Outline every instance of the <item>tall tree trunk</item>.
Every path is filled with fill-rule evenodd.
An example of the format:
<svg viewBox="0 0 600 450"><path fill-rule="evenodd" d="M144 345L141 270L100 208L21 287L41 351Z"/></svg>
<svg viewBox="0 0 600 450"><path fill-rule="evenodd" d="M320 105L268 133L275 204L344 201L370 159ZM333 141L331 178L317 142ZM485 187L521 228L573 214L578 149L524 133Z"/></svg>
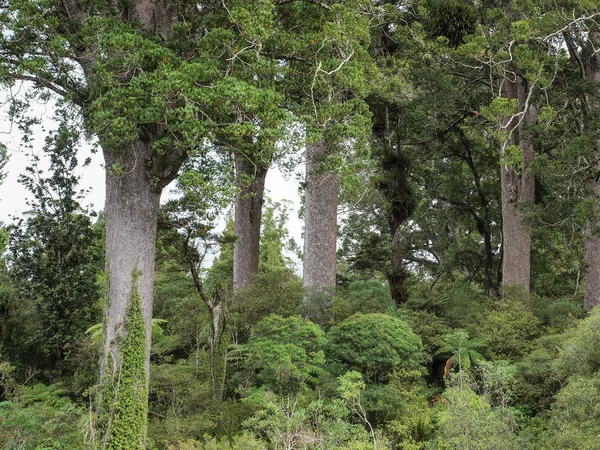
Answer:
<svg viewBox="0 0 600 450"><path fill-rule="evenodd" d="M600 174L600 140L596 139L596 148L593 155L595 177L588 180L587 185L595 202L594 215L586 224L584 236L584 309L590 310L600 303L600 184L598 180L598 174ZM600 43L600 31L590 31L588 35L588 47L586 52L584 77L597 89L600 84L600 58L596 52ZM587 98L586 102L590 116L586 118L586 133L598 133L594 127L594 123L600 113L600 102L595 91L592 98Z"/></svg>
<svg viewBox="0 0 600 450"><path fill-rule="evenodd" d="M108 286L108 301L105 355L115 356L114 363L119 362L118 336L124 332L123 327L125 315L131 301L133 290L137 289L141 304L147 331L151 329L157 220L161 190L152 185L146 175L144 162L151 157L152 151L149 144L138 141L134 142L129 152L134 153L134 167L125 167L122 174L113 173L109 168L106 173L106 246ZM120 158L112 152L105 152L106 167L110 168ZM148 365L150 350L150 332L148 332L146 350ZM107 371L114 372L115 367L106 366Z"/></svg>
<svg viewBox="0 0 600 450"><path fill-rule="evenodd" d="M258 272L259 264L260 234L265 182L268 169L254 164L244 153L239 153L236 157L236 172L240 191L237 195L235 201L234 232L237 237L234 248L233 283L236 292L241 290L253 282L255 277Z"/></svg>
<svg viewBox="0 0 600 450"><path fill-rule="evenodd" d="M336 284L336 252L337 230L337 213L339 189L339 180L337 174L323 170L322 164L327 158L328 154L326 144L322 141L316 144L307 145L306 170L305 216L304 256L303 267L303 285L308 291L321 292L328 294L332 292Z"/></svg>
<svg viewBox="0 0 600 450"><path fill-rule="evenodd" d="M502 284L507 285L521 285L530 290L530 260L531 238L530 231L523 222L523 216L518 208L524 202L535 202L535 178L527 172L534 158L533 144L530 134L525 128L533 122L536 112L534 106L526 104L527 92L527 83L520 75L515 75L515 79L504 79L503 94L509 99L518 99L519 111L525 110L522 119L518 115L514 115L503 124L506 131L510 133L510 138L503 146L503 154L507 145L519 146L521 150L521 164L519 168L512 167L502 164L501 169L502 232L503 257L502 268Z"/></svg>
<svg viewBox="0 0 600 450"><path fill-rule="evenodd" d="M108 290L105 345L101 371L104 384L102 406L107 415L103 439L109 448L118 448L124 440L132 440L135 448L143 448L146 431L147 397L149 378L149 359L150 355L156 234L159 203L162 185L157 186L147 172L148 162L152 160L153 153L151 144L138 139L123 153L104 151L106 167L106 245Z"/></svg>

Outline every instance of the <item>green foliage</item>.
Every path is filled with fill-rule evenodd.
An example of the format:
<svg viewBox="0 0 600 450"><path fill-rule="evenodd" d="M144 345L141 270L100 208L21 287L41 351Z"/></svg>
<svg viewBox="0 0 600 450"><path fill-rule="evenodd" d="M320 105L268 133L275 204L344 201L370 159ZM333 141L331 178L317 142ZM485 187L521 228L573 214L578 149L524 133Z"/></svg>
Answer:
<svg viewBox="0 0 600 450"><path fill-rule="evenodd" d="M470 389L449 388L445 392L438 406L439 410L437 420L438 433L434 448L441 449L456 449L463 448L487 450L505 450L521 448L516 438L516 426L514 412L509 410L493 409L485 399Z"/></svg>
<svg viewBox="0 0 600 450"><path fill-rule="evenodd" d="M532 343L542 332L540 319L535 316L527 306L515 301L505 300L496 303L495 307L483 317L478 327L478 335L487 341L490 356L494 358L503 358L513 361L517 360L531 349Z"/></svg>
<svg viewBox="0 0 600 450"><path fill-rule="evenodd" d="M173 364L152 365L149 394L150 402L149 407L150 421L148 431L148 438L162 448L179 441L184 441L188 439L198 439L206 433L213 432L217 427L217 414L215 410L217 406L214 401L207 358L203 357L197 365L190 361L179 361Z"/></svg>
<svg viewBox="0 0 600 450"><path fill-rule="evenodd" d="M58 195L44 197L12 232L10 243L18 248L9 264L0 259L0 396L0 445L9 448L82 448L84 411L65 396L94 391L99 347L83 331L97 321L101 225L88 235L89 220L73 208L79 198L69 175L80 129L99 139L109 175L123 181L141 163L157 191L173 178L186 160L180 205L167 204L158 244L154 310L165 333L151 348L150 402L146 411L141 312L131 306L119 348L124 360L103 395L104 408L89 429L102 447L228 450L276 448L334 449L430 449L597 448L600 361L597 310L582 320L583 232L598 206L590 195L597 176L597 87L577 71L593 69L589 31L596 28L598 1L567 2L426 0L419 2L233 0L223 3L152 2L154 23L145 29L134 20L144 2L12 0L0 9L0 83L13 88L24 78L32 88L23 96L11 95L10 115L30 146L36 119L27 115L30 102L57 94L59 132L51 133L45 149L55 151L56 178L28 174L35 195L61 184ZM235 195L231 163L240 151L261 169L275 162L290 168L300 160L302 144L324 140L330 153L321 166L340 174L344 208L337 295L306 295L286 256L285 210L267 204L262 225L260 272L254 284L234 298L232 293L233 237L231 221L221 237L213 234L212 223ZM501 125L523 107L499 91L502 81L517 74L527 80L529 104L541 106L531 135L537 156L530 170L536 177L536 200L524 215L532 236L532 291L507 289L499 300L501 249L500 164L522 169L522 150L516 146L500 146L509 137ZM15 380L39 378L41 368L46 377L64 376L65 387L17 387ZM210 304L222 307L220 342L212 342ZM202 265L203 253L218 241L221 253L209 269ZM143 142L153 150L143 162L130 149ZM4 175L7 152L0 144L0 183ZM150 413L149 439L143 443L146 413ZM0 256L9 235L0 227ZM441 377L445 362L459 371ZM70 194L74 201L57 214ZM78 238L93 236L87 248ZM63 266L50 263L60 253ZM430 370L423 380L423 361ZM69 6L80 6L81 18Z"/></svg>
<svg viewBox="0 0 600 450"><path fill-rule="evenodd" d="M339 374L347 370L354 370L360 372L365 378L368 383L385 383L396 369L418 369L422 360L422 345L419 337L414 334L407 322L396 318L381 314L356 314L330 330L327 334L328 342L326 349L327 357L334 364L331 369Z"/></svg>
<svg viewBox="0 0 600 450"><path fill-rule="evenodd" d="M564 376L576 375L589 376L596 373L600 370L600 307L595 307L587 317L578 323L576 327L570 334L570 336L564 344L558 360L558 371Z"/></svg>
<svg viewBox="0 0 600 450"><path fill-rule="evenodd" d="M218 440L209 436L204 436L203 440L194 440L190 439L166 446L166 450L260 450L264 448L263 442L256 439L248 433L244 433L232 439L226 439Z"/></svg>
<svg viewBox="0 0 600 450"><path fill-rule="evenodd" d="M567 384L556 396L556 401L552 407L548 430L547 447L555 449L575 449L590 450L597 447L597 438L600 432L600 412L599 408L600 402L600 377L597 373L589 377L577 376L572 377Z"/></svg>
<svg viewBox="0 0 600 450"><path fill-rule="evenodd" d="M293 316L285 318L274 315L267 317L257 324L246 347L247 355L245 366L248 371L255 379L253 385L257 387L262 386L284 397L297 396L301 388L308 383L314 383L316 379L323 371L325 360L323 350L325 342L325 333L316 325L302 318Z"/></svg>
<svg viewBox="0 0 600 450"><path fill-rule="evenodd" d="M0 447L10 449L38 449L57 450L69 448L74 450L85 449L82 432L86 413L85 409L78 406L69 399L63 386L59 384L48 386L38 384L32 387L19 387L20 395L18 399L0 402Z"/></svg>
<svg viewBox="0 0 600 450"><path fill-rule="evenodd" d="M348 287L346 292L342 293L347 301L350 315L358 313L364 314L379 313L384 314L393 311L394 305L387 284L372 278L371 280L363 280L351 282Z"/></svg>
<svg viewBox="0 0 600 450"><path fill-rule="evenodd" d="M558 391L563 383L566 374L562 374L557 368L561 350L567 338L565 335L550 335L539 338L534 342L532 351L523 357L517 364L521 379L519 385L520 394L519 399L523 409L527 408L537 412L548 409Z"/></svg>
<svg viewBox="0 0 600 450"><path fill-rule="evenodd" d="M74 368L69 366L68 360L77 350L77 346L89 324L98 321L100 310L100 298L96 275L102 270L101 244L101 230L93 225L87 213L82 210L80 205L84 192L77 189L79 178L75 173L79 163L76 157L79 134L67 123L61 123L56 131L47 137L44 149L50 160L50 174L44 175L39 167L39 157L33 157L32 164L19 180L35 197L28 204L31 210L27 218L18 220L10 229L11 274L20 299L31 305L32 312L18 308L19 314L35 314L36 318L29 336L25 342L18 342L23 347L21 352L16 348L18 336L9 332L10 337L5 337L5 343L12 341L10 357L21 365L35 364L50 377L73 372Z"/></svg>
<svg viewBox="0 0 600 450"><path fill-rule="evenodd" d="M238 330L248 333L253 327L270 314L274 314L285 317L299 313L302 302L302 280L288 270L258 273L254 283L246 288L236 296L240 301L233 305L230 320Z"/></svg>
<svg viewBox="0 0 600 450"><path fill-rule="evenodd" d="M448 327L441 318L430 312L419 310L399 310L396 314L404 313L404 318L408 320L414 333L420 337L423 344L423 349L426 356L428 362L437 352L439 348L442 336L448 333Z"/></svg>
<svg viewBox="0 0 600 450"><path fill-rule="evenodd" d="M286 226L288 220L287 203L272 202L268 198L266 204L263 208L260 245L259 262L259 271L264 272L280 272L292 269L293 262L289 257L284 255L284 250L298 252L295 242L289 238L289 233Z"/></svg>
<svg viewBox="0 0 600 450"><path fill-rule="evenodd" d="M490 298L485 296L478 287L464 282L455 282L451 283L438 283L432 288L424 283L420 283L412 288L409 295L410 299L407 306L413 309L421 309L434 314L443 319L446 324L453 328L465 328L471 324L477 323L480 316L484 314L487 308L491 303Z"/></svg>
<svg viewBox="0 0 600 450"><path fill-rule="evenodd" d="M491 406L503 409L513 404L518 394L517 389L517 367L504 360L498 360L494 361L482 361L479 365L480 389L483 396Z"/></svg>
<svg viewBox="0 0 600 450"><path fill-rule="evenodd" d="M9 159L9 155L8 155L6 147L4 145L0 144L0 185L6 176L6 174L3 170L5 167Z"/></svg>
<svg viewBox="0 0 600 450"><path fill-rule="evenodd" d="M300 406L290 411L277 405L277 402L269 402L265 408L244 422L244 427L252 432L264 442L268 448L323 448L335 450L368 450L373 449L363 428L348 422L349 411L340 399L329 401L314 401L304 407Z"/></svg>
<svg viewBox="0 0 600 450"><path fill-rule="evenodd" d="M487 341L475 338L470 338L469 333L463 330L457 330L441 337L439 348L436 354L445 355L450 355L453 359L452 363L457 367L459 372L468 371L472 365L477 364L483 360L483 358L479 351L487 346Z"/></svg>
<svg viewBox="0 0 600 450"><path fill-rule="evenodd" d="M111 402L107 433L106 448L110 450L137 449L143 449L145 445L148 407L148 399L147 382L145 366L146 356L146 341L145 324L141 307L139 294L134 289L124 325L125 334L122 341L118 344L121 358L117 372L107 382L113 384L107 388L113 395L107 399Z"/></svg>
<svg viewBox="0 0 600 450"><path fill-rule="evenodd" d="M395 373L389 385L394 391L394 395L401 399L402 405L389 420L382 426L386 434L395 445L401 450L415 450L423 447L423 443L432 439L435 432L435 411L430 404L430 399L436 391L426 386L419 371L400 371Z"/></svg>

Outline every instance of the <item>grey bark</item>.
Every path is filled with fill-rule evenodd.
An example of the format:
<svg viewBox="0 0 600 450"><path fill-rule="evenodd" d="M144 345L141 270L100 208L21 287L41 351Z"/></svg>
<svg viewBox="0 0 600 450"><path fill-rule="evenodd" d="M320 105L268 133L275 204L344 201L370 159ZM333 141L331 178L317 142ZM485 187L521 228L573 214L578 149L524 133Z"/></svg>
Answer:
<svg viewBox="0 0 600 450"><path fill-rule="evenodd" d="M517 168L501 165L502 235L503 256L502 267L502 285L523 285L529 292L530 286L530 262L531 236L530 231L523 222L523 216L519 209L523 202L535 202L535 180L533 175L527 173L534 158L533 144L530 133L526 128L535 120L536 110L533 105L526 105L527 91L526 81L520 75L515 75L514 79L504 79L503 94L509 99L518 99L519 111L523 111L523 118L517 115L507 119L503 125L507 131L511 131L508 144L520 146L522 156L521 167Z"/></svg>
<svg viewBox="0 0 600 450"><path fill-rule="evenodd" d="M325 170L322 166L328 155L324 141L316 144L307 145L306 168L305 223L303 273L303 286L310 292L331 293L335 287L336 281L336 251L337 229L337 213L339 189L339 180L337 174Z"/></svg>
<svg viewBox="0 0 600 450"><path fill-rule="evenodd" d="M146 328L146 378L149 383L149 366L150 352L157 223L160 197L163 188L176 177L186 155L175 153L158 154L151 148L158 131L155 127L140 128L140 137L123 149L103 148L106 170L106 244L108 291L108 302L106 314L106 333L101 375L112 373L119 367L120 357L118 342L124 331L124 321L134 290L134 281L139 295ZM172 23L168 21L167 7L161 1L137 0L132 4L131 13L149 32L170 29ZM116 165L121 168L118 172L110 169Z"/></svg>
<svg viewBox="0 0 600 450"><path fill-rule="evenodd" d="M600 303L600 184L598 180L598 174L600 174L600 141L596 139L596 147L593 157L593 172L595 176L588 180L586 184L596 203L593 217L587 222L584 233L584 309L590 310ZM591 31L588 35L588 47L585 53L585 65L583 77L596 87L600 82L600 58L595 51L600 44L600 31ZM586 132L595 132L592 128L592 119L600 113L600 103L597 98L587 98L586 102L590 114L586 121Z"/></svg>
<svg viewBox="0 0 600 450"><path fill-rule="evenodd" d="M115 163L123 164L123 174L113 173L109 168L106 172L106 245L108 289L108 302L106 316L106 336L103 363L103 373L115 373L120 364L120 355L118 347L119 336L123 334L124 319L134 291L134 281L139 295L146 328L146 369L149 373L149 363L151 335L155 253L157 221L162 185L156 186L147 172L147 162L152 159L153 152L150 143L137 140L122 154L109 151L104 152L106 167L110 168Z"/></svg>
<svg viewBox="0 0 600 450"><path fill-rule="evenodd" d="M233 282L235 292L242 290L254 281L259 268L260 233L265 182L268 169L255 164L244 153L239 153L236 157L236 169L239 191L235 198L234 232L237 237L234 247Z"/></svg>

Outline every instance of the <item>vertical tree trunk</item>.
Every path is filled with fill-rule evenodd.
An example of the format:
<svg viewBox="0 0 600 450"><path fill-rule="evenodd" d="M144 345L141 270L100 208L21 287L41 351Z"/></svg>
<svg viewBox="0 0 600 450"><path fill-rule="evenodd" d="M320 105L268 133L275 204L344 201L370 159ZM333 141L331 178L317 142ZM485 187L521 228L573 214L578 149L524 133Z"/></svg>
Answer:
<svg viewBox="0 0 600 450"><path fill-rule="evenodd" d="M303 285L307 290L315 292L331 293L335 287L336 281L336 251L337 229L337 213L339 189L339 180L337 174L323 170L322 164L327 158L327 149L325 143L321 141L317 144L307 145L305 211L304 258L303 265Z"/></svg>
<svg viewBox="0 0 600 450"><path fill-rule="evenodd" d="M408 293L406 289L405 283L409 275L404 265L403 254L403 250L401 240L401 230L398 225L393 232L391 248L391 253L390 270L385 274L388 281L391 296L397 308L398 308L408 301Z"/></svg>
<svg viewBox="0 0 600 450"><path fill-rule="evenodd" d="M123 442L131 441L131 448L143 448L146 433L147 397L148 389L156 234L159 203L162 185L157 188L146 174L147 162L153 157L150 143L135 140L123 154L105 151L106 173L106 245L108 290L104 355L101 372L104 386L100 409L106 414L102 438L107 448L122 448Z"/></svg>
<svg viewBox="0 0 600 450"><path fill-rule="evenodd" d="M587 181L587 186L596 203L593 216L586 225L584 233L584 309L590 310L600 303L600 184L598 180L598 174L600 174L600 140L596 139L596 146L594 157L595 164L594 171L596 176ZM584 77L597 89L600 82L600 58L596 52L600 42L600 31L591 31L588 35L588 47ZM591 117L587 117L586 132L591 133L597 133L597 130L593 128L593 124L600 112L600 102L595 94L591 94L596 96L586 101Z"/></svg>
<svg viewBox="0 0 600 450"><path fill-rule="evenodd" d="M123 325L127 309L130 304L134 287L139 295L147 331L146 360L148 365L150 350L156 235L159 202L162 189L154 187L146 175L145 161L151 158L152 152L150 144L137 140L131 145L126 158L132 161L133 166L125 166L121 175L110 170L111 166L124 158L111 152L105 152L106 171L106 245L108 288L108 302L105 353L108 362L119 363L118 336L125 332ZM109 363L105 370L113 373L115 368Z"/></svg>
<svg viewBox="0 0 600 450"><path fill-rule="evenodd" d="M488 296L493 297L497 297L499 293L498 285L494 281L493 268L494 270L494 255L492 245L492 236L489 225L489 221L486 213L483 220L485 224L483 229L484 243L484 287Z"/></svg>
<svg viewBox="0 0 600 450"><path fill-rule="evenodd" d="M530 290L530 260L531 238L530 231L523 222L523 215L518 209L523 202L533 202L535 198L535 178L526 172L534 159L533 143L530 134L525 128L532 123L535 118L535 107L526 105L527 91L526 81L518 74L514 80L505 79L503 93L509 99L518 99L519 111L527 108L521 121L519 116L513 116L502 125L510 134L510 139L504 145L519 146L521 150L521 167L517 168L501 164L502 234L503 255L502 270L502 284L507 285L521 285Z"/></svg>
<svg viewBox="0 0 600 450"><path fill-rule="evenodd" d="M236 157L236 172L240 191L237 195L235 201L234 230L237 239L234 245L234 254L233 277L234 291L238 292L253 282L259 267L260 232L265 182L268 169L254 164L244 153L239 153Z"/></svg>

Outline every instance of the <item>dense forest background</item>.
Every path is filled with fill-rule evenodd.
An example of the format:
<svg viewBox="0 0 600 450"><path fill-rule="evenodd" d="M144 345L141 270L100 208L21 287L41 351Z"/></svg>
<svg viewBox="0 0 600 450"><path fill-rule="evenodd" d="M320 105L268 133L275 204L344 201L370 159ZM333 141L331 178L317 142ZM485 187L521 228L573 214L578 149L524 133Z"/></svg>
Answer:
<svg viewBox="0 0 600 450"><path fill-rule="evenodd" d="M543 0L275 0L190 2L186 0L0 0L0 82L8 97L6 122L23 134L21 148L32 153L30 165L19 177L31 195L26 214L0 226L0 446L9 449L566 449L597 449L600 430L600 166L600 5L597 1ZM264 196L265 178L273 166L293 174L301 166L306 176L301 188L304 249L288 237L288 207ZM79 150L85 140L105 157L107 204L99 215L89 212L77 173ZM54 116L42 145L30 137L41 121L34 111L41 101L52 107ZM161 192L177 179L177 196L160 205ZM0 144L0 183L10 153ZM302 276L293 267L292 253L303 258Z"/></svg>

